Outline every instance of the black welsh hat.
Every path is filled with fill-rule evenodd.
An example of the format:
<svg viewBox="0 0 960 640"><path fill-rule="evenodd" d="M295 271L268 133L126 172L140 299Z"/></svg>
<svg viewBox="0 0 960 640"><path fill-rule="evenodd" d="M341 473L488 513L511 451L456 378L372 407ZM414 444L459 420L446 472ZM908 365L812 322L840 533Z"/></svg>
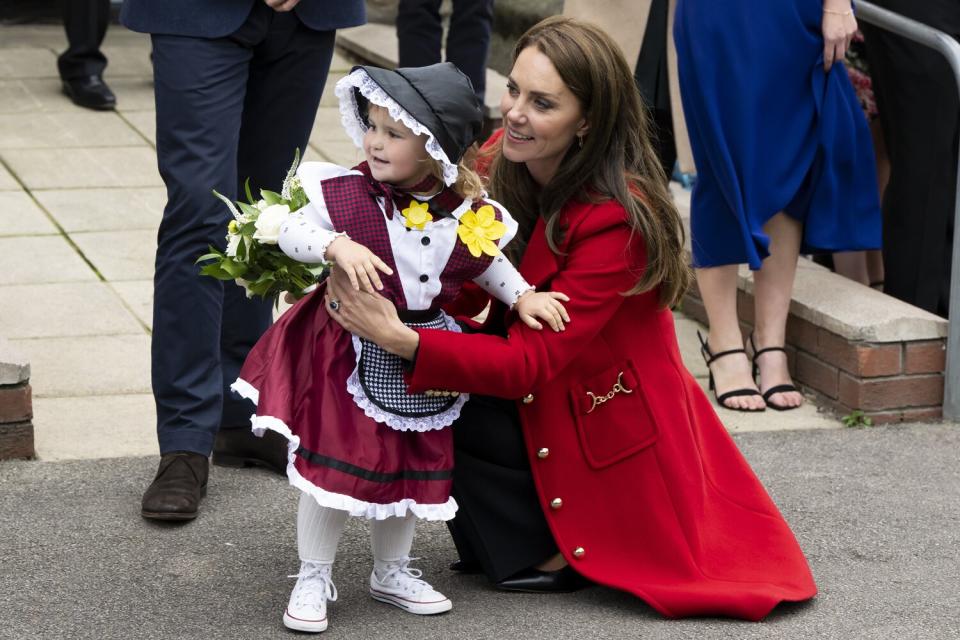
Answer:
<svg viewBox="0 0 960 640"><path fill-rule="evenodd" d="M391 70L370 66L358 66L338 82L334 91L339 99L342 123L346 131L356 145L362 149L364 134L366 130L365 102L386 108L393 119L402 123L417 135L427 135L426 153L443 164L444 183L454 185L458 175L457 164L471 144L479 137L482 125L482 109L469 79L450 61L429 66Z"/></svg>

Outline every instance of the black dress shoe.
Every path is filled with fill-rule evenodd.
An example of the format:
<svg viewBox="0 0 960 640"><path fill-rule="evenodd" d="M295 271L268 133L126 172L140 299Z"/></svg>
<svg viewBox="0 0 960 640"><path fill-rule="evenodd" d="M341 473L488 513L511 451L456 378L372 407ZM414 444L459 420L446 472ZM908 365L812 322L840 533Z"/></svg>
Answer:
<svg viewBox="0 0 960 640"><path fill-rule="evenodd" d="M497 583L496 587L501 590L531 593L559 593L572 592L589 586L590 582L574 571L571 567L567 566L560 570L547 572L531 568L522 571Z"/></svg>
<svg viewBox="0 0 960 640"><path fill-rule="evenodd" d="M450 570L463 574L478 574L482 572L482 566L477 562L458 560L449 565Z"/></svg>
<svg viewBox="0 0 960 640"><path fill-rule="evenodd" d="M84 77L66 79L62 80L62 90L77 106L97 110L113 110L116 105L116 97L98 74Z"/></svg>
<svg viewBox="0 0 960 640"><path fill-rule="evenodd" d="M143 495L141 515L145 518L160 520L191 520L198 516L200 501L206 494L208 475L208 461L206 456L192 452L173 452L162 455L156 476Z"/></svg>
<svg viewBox="0 0 960 640"><path fill-rule="evenodd" d="M288 456L288 442L286 438L272 430L267 430L262 437L258 437L247 427L240 428L221 428L217 434L214 443L212 461L214 465L218 466L239 468L253 466L263 467L281 475L286 475Z"/></svg>

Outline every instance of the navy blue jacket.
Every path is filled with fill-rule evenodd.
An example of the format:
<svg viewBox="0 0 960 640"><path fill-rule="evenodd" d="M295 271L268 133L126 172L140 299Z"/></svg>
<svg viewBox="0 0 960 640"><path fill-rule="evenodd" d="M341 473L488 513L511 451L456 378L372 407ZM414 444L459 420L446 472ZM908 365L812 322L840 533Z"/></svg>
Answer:
<svg viewBox="0 0 960 640"><path fill-rule="evenodd" d="M236 31L248 17L254 2L260 2L264 0L124 0L121 15L121 24L134 31L148 33L213 38L226 36ZM325 31L365 24L365 2L361 0L301 0L294 10L299 19L309 28L320 31Z"/></svg>

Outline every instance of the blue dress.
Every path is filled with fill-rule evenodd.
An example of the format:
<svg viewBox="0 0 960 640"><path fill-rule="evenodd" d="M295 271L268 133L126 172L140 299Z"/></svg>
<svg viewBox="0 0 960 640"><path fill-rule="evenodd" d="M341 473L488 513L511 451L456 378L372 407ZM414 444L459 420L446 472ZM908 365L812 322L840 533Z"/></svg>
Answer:
<svg viewBox="0 0 960 640"><path fill-rule="evenodd" d="M828 74L823 70L822 0L680 0L676 11L675 32L682 99L698 174L691 205L691 235L694 267L747 263L755 271L768 254L769 239L761 227L780 210L803 222L803 252L875 249L881 246L880 206L873 148L869 130L843 63L835 63Z"/></svg>

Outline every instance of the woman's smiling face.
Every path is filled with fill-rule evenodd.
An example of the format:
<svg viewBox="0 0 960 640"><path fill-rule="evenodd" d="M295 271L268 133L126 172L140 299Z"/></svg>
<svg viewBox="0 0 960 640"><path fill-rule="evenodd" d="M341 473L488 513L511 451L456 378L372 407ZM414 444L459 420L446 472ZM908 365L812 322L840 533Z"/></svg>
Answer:
<svg viewBox="0 0 960 640"><path fill-rule="evenodd" d="M503 155L512 162L525 163L535 181L542 186L550 181L571 145L576 143L577 136L585 134L588 127L580 102L563 81L550 59L535 46L529 46L519 53L508 79L507 89L500 106L504 124Z"/></svg>

